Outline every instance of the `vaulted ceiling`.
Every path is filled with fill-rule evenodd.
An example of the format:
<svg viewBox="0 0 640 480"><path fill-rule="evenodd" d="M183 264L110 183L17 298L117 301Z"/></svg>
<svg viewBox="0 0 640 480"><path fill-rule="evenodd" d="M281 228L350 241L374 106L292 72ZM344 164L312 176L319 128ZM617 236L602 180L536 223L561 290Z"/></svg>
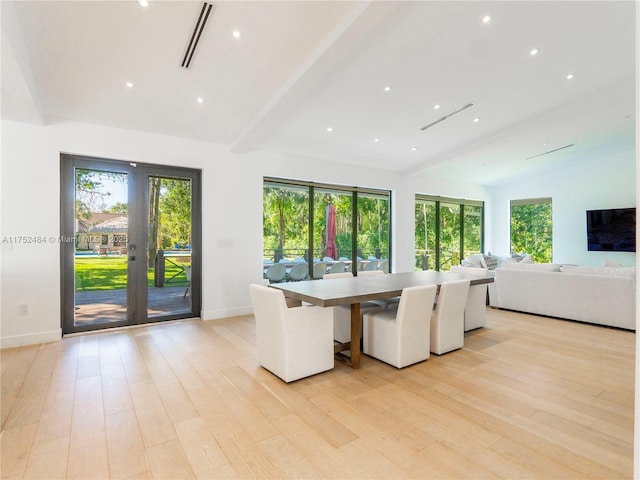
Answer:
<svg viewBox="0 0 640 480"><path fill-rule="evenodd" d="M2 118L48 124L64 119L222 143L238 153L256 149L293 154L308 162L325 159L408 174L425 173L493 186L538 172L635 149L635 5L633 1L417 1L365 2L329 1L215 2L188 69L181 65L204 2L149 0L146 7L132 1L2 1Z"/></svg>

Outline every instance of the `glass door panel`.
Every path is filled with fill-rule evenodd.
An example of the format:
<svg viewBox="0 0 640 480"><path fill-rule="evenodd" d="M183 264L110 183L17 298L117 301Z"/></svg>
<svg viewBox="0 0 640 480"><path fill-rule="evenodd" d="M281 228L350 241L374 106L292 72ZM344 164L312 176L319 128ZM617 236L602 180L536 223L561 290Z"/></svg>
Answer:
<svg viewBox="0 0 640 480"><path fill-rule="evenodd" d="M415 266L416 270L432 270L436 269L436 203L433 201L416 201L415 208L415 245L416 261Z"/></svg>
<svg viewBox="0 0 640 480"><path fill-rule="evenodd" d="M313 256L309 254L309 197L308 188L268 183L264 185L263 194L263 277L271 282L294 281L306 279L310 272L308 265Z"/></svg>
<svg viewBox="0 0 640 480"><path fill-rule="evenodd" d="M314 197L314 244L315 252L320 260L327 265L327 273L341 273L347 271L352 271L352 263L354 259L352 243L352 204L352 193L316 189Z"/></svg>
<svg viewBox="0 0 640 480"><path fill-rule="evenodd" d="M61 154L61 238L71 238L74 242L61 242L61 314L64 334L180 318L198 317L201 305L200 281L201 275L200 171L191 169L141 164Z"/></svg>
<svg viewBox="0 0 640 480"><path fill-rule="evenodd" d="M389 230L389 198L359 193L358 198L357 252L358 270L369 269L382 269L388 273L390 231ZM373 262L375 266L369 264Z"/></svg>
<svg viewBox="0 0 640 480"><path fill-rule="evenodd" d="M481 253L482 247L482 209L480 206L464 205L464 228L463 251L463 259L470 255Z"/></svg>
<svg viewBox="0 0 640 480"><path fill-rule="evenodd" d="M74 236L76 240L73 254L74 292L73 325L77 327L88 327L92 325L127 322L128 254L128 173L80 168L75 168L75 186L74 190L75 220Z"/></svg>
<svg viewBox="0 0 640 480"><path fill-rule="evenodd" d="M448 271L452 265L460 265L460 204L440 203L440 271Z"/></svg>
<svg viewBox="0 0 640 480"><path fill-rule="evenodd" d="M147 318L164 317L190 313L192 309L190 289L192 276L192 179L176 178L149 175L148 180L148 236L146 261L147 265Z"/></svg>

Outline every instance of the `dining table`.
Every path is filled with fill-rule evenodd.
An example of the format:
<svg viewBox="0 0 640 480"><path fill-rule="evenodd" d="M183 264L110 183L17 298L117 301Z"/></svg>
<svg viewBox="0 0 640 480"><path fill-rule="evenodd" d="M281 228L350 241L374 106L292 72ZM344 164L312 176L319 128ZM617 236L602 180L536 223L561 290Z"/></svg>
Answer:
<svg viewBox="0 0 640 480"><path fill-rule="evenodd" d="M337 360L355 369L360 367L361 348L360 343L361 336L360 305L364 302L400 296L404 288L415 286L430 285L435 285L439 288L445 282L465 279L470 281L470 285L488 284L494 281L493 275L479 276L427 270L421 271L375 275L359 276L335 279L330 281L316 280L270 284L270 287L280 289L286 298L305 302L322 307L331 307L341 305L351 305L351 335L350 342L336 344L334 350ZM351 355L346 355L344 351L349 351Z"/></svg>

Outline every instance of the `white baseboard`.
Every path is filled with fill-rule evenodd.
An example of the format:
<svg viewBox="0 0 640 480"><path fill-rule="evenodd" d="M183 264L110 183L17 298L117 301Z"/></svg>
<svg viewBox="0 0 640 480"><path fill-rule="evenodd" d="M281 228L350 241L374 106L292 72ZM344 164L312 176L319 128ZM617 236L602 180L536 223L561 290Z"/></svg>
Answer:
<svg viewBox="0 0 640 480"><path fill-rule="evenodd" d="M251 306L247 306L245 307L241 307L225 309L207 310L202 310L201 315L201 320L212 320L236 316L249 315L253 313L253 310Z"/></svg>
<svg viewBox="0 0 640 480"><path fill-rule="evenodd" d="M10 348L43 343L59 342L63 336L60 328L52 331L10 336L4 336L0 338L0 349Z"/></svg>

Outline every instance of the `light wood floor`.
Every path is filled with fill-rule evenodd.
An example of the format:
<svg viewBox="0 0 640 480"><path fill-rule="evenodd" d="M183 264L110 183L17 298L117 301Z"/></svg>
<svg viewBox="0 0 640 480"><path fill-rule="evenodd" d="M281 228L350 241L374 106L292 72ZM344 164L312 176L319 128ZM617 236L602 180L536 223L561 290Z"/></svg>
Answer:
<svg viewBox="0 0 640 480"><path fill-rule="evenodd" d="M252 315L207 322L193 320L66 338L59 343L2 350L1 463L3 478L352 478L453 478L628 479L633 475L634 333L490 309L486 328L467 334L465 348L400 371L364 355L358 372L336 363L335 370L287 385L255 364L255 325Z"/></svg>

